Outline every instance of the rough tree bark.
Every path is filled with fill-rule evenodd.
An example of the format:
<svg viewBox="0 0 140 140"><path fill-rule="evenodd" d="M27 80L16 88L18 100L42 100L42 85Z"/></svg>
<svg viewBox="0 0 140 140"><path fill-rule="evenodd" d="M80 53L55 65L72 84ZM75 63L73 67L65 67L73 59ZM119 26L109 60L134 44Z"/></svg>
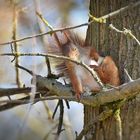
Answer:
<svg viewBox="0 0 140 140"><path fill-rule="evenodd" d="M140 34L139 30L140 28L139 26L140 22L139 18L140 14L140 7L138 6L128 10L119 14L118 15L108 19L106 24L93 23L88 29L87 33L86 42L94 47L102 54L107 55L111 55L120 69L121 80L123 84L127 80L124 73L124 68L126 68L128 72L133 79L136 79L140 77L140 47L134 40L129 37L122 34L116 32L108 28L110 23L111 23L117 28L121 30L125 27L125 28L130 29L135 36L139 39ZM117 131L115 117L111 117L103 122L96 123L92 130L86 134L85 139L88 140L116 140L120 139L127 140L138 140L140 137L140 110L139 112L140 104L140 96L137 96L130 101L125 103L125 104L121 109L122 131L122 138L119 137L116 131ZM96 17L100 17L130 4L139 1L137 0L90 0L90 13ZM88 124L101 112L102 108L93 108L85 105L84 110L84 128Z"/></svg>

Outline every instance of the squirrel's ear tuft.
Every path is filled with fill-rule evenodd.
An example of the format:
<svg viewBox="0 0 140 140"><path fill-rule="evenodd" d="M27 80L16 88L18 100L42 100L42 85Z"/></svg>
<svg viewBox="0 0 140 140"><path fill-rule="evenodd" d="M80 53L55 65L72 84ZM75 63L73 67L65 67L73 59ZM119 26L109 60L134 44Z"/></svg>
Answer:
<svg viewBox="0 0 140 140"><path fill-rule="evenodd" d="M63 33L66 39L75 45L78 46L84 47L84 39L83 39L79 36L77 36L79 35L74 32L69 30L66 31L63 32Z"/></svg>

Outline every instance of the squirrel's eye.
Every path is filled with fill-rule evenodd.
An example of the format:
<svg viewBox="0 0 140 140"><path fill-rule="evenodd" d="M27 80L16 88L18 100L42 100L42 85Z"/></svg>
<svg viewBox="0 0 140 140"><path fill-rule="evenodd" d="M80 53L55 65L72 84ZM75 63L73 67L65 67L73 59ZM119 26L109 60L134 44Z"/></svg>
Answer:
<svg viewBox="0 0 140 140"><path fill-rule="evenodd" d="M75 51L76 51L76 47L73 47L72 50Z"/></svg>

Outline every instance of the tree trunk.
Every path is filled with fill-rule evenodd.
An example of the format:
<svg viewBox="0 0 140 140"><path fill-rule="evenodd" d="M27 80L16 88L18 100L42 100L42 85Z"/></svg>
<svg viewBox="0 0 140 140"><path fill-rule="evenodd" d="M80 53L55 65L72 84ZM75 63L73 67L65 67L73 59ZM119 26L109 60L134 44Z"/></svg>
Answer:
<svg viewBox="0 0 140 140"><path fill-rule="evenodd" d="M139 28L140 20L139 21L140 13L140 7L138 6L125 11L120 13L116 16L112 17L108 19L106 24L93 23L88 29L87 32L86 43L91 45L96 48L99 53L106 55L111 55L119 68L120 71L121 81L123 83L127 81L126 74L123 72L125 67L132 78L133 79L137 79L140 75L140 46L136 42L136 41L128 36L116 32L116 31L109 29L109 24L112 23L117 29L123 30L124 27L131 30L134 35L139 39L140 35ZM103 122L99 122L94 125L93 128L85 137L86 140L117 140L121 139L126 140L138 140L140 137L140 110L139 112L140 104L140 95L131 100L126 102L121 109L122 132L122 137L119 137L115 117L112 116ZM139 1L137 0L90 0L90 13L96 17L100 17L130 4ZM102 108L93 108L85 105L84 110L84 128L88 124L93 121L96 116L101 112Z"/></svg>

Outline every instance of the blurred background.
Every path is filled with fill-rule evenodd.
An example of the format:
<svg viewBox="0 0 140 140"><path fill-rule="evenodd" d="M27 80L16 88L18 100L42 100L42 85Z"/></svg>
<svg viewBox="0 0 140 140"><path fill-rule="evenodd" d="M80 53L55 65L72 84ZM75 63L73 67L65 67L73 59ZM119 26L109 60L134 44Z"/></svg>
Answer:
<svg viewBox="0 0 140 140"><path fill-rule="evenodd" d="M16 37L17 39L25 37L30 35L37 34L43 32L50 31L41 21L36 15L35 11L40 12L49 22L54 28L58 28L63 27L81 24L88 21L88 12L89 0L26 0L0 0L0 43L6 42L12 40L13 40L13 31L14 9L16 12ZM59 110L57 113L54 120L50 118L58 101L46 101L44 102L39 102L33 105L29 104L16 107L12 109L0 112L0 139L5 140L24 140L24 139L28 140L32 139L37 140L50 140L54 139L54 134L57 130L58 119L59 115ZM70 110L65 105L64 121L63 126L65 130L61 134L59 140L73 140L75 137L75 132L80 132L83 126L83 107L81 104L70 102ZM16 80L16 74L14 65L11 61L14 57L8 57L0 57L0 88L8 88L17 87ZM49 35L42 37L23 41L18 43L18 51L24 53L34 52L47 53L47 47L51 43L49 39ZM20 65L24 66L39 75L46 76L47 74L47 67L44 58L40 57L20 57L19 60ZM20 76L21 86L25 84L25 86L31 86L31 77L28 73L24 71L20 71ZM73 30L78 34L84 39L86 34L87 27L83 27ZM0 47L0 53L11 53L11 45L4 45ZM55 70L52 71L55 73Z"/></svg>

